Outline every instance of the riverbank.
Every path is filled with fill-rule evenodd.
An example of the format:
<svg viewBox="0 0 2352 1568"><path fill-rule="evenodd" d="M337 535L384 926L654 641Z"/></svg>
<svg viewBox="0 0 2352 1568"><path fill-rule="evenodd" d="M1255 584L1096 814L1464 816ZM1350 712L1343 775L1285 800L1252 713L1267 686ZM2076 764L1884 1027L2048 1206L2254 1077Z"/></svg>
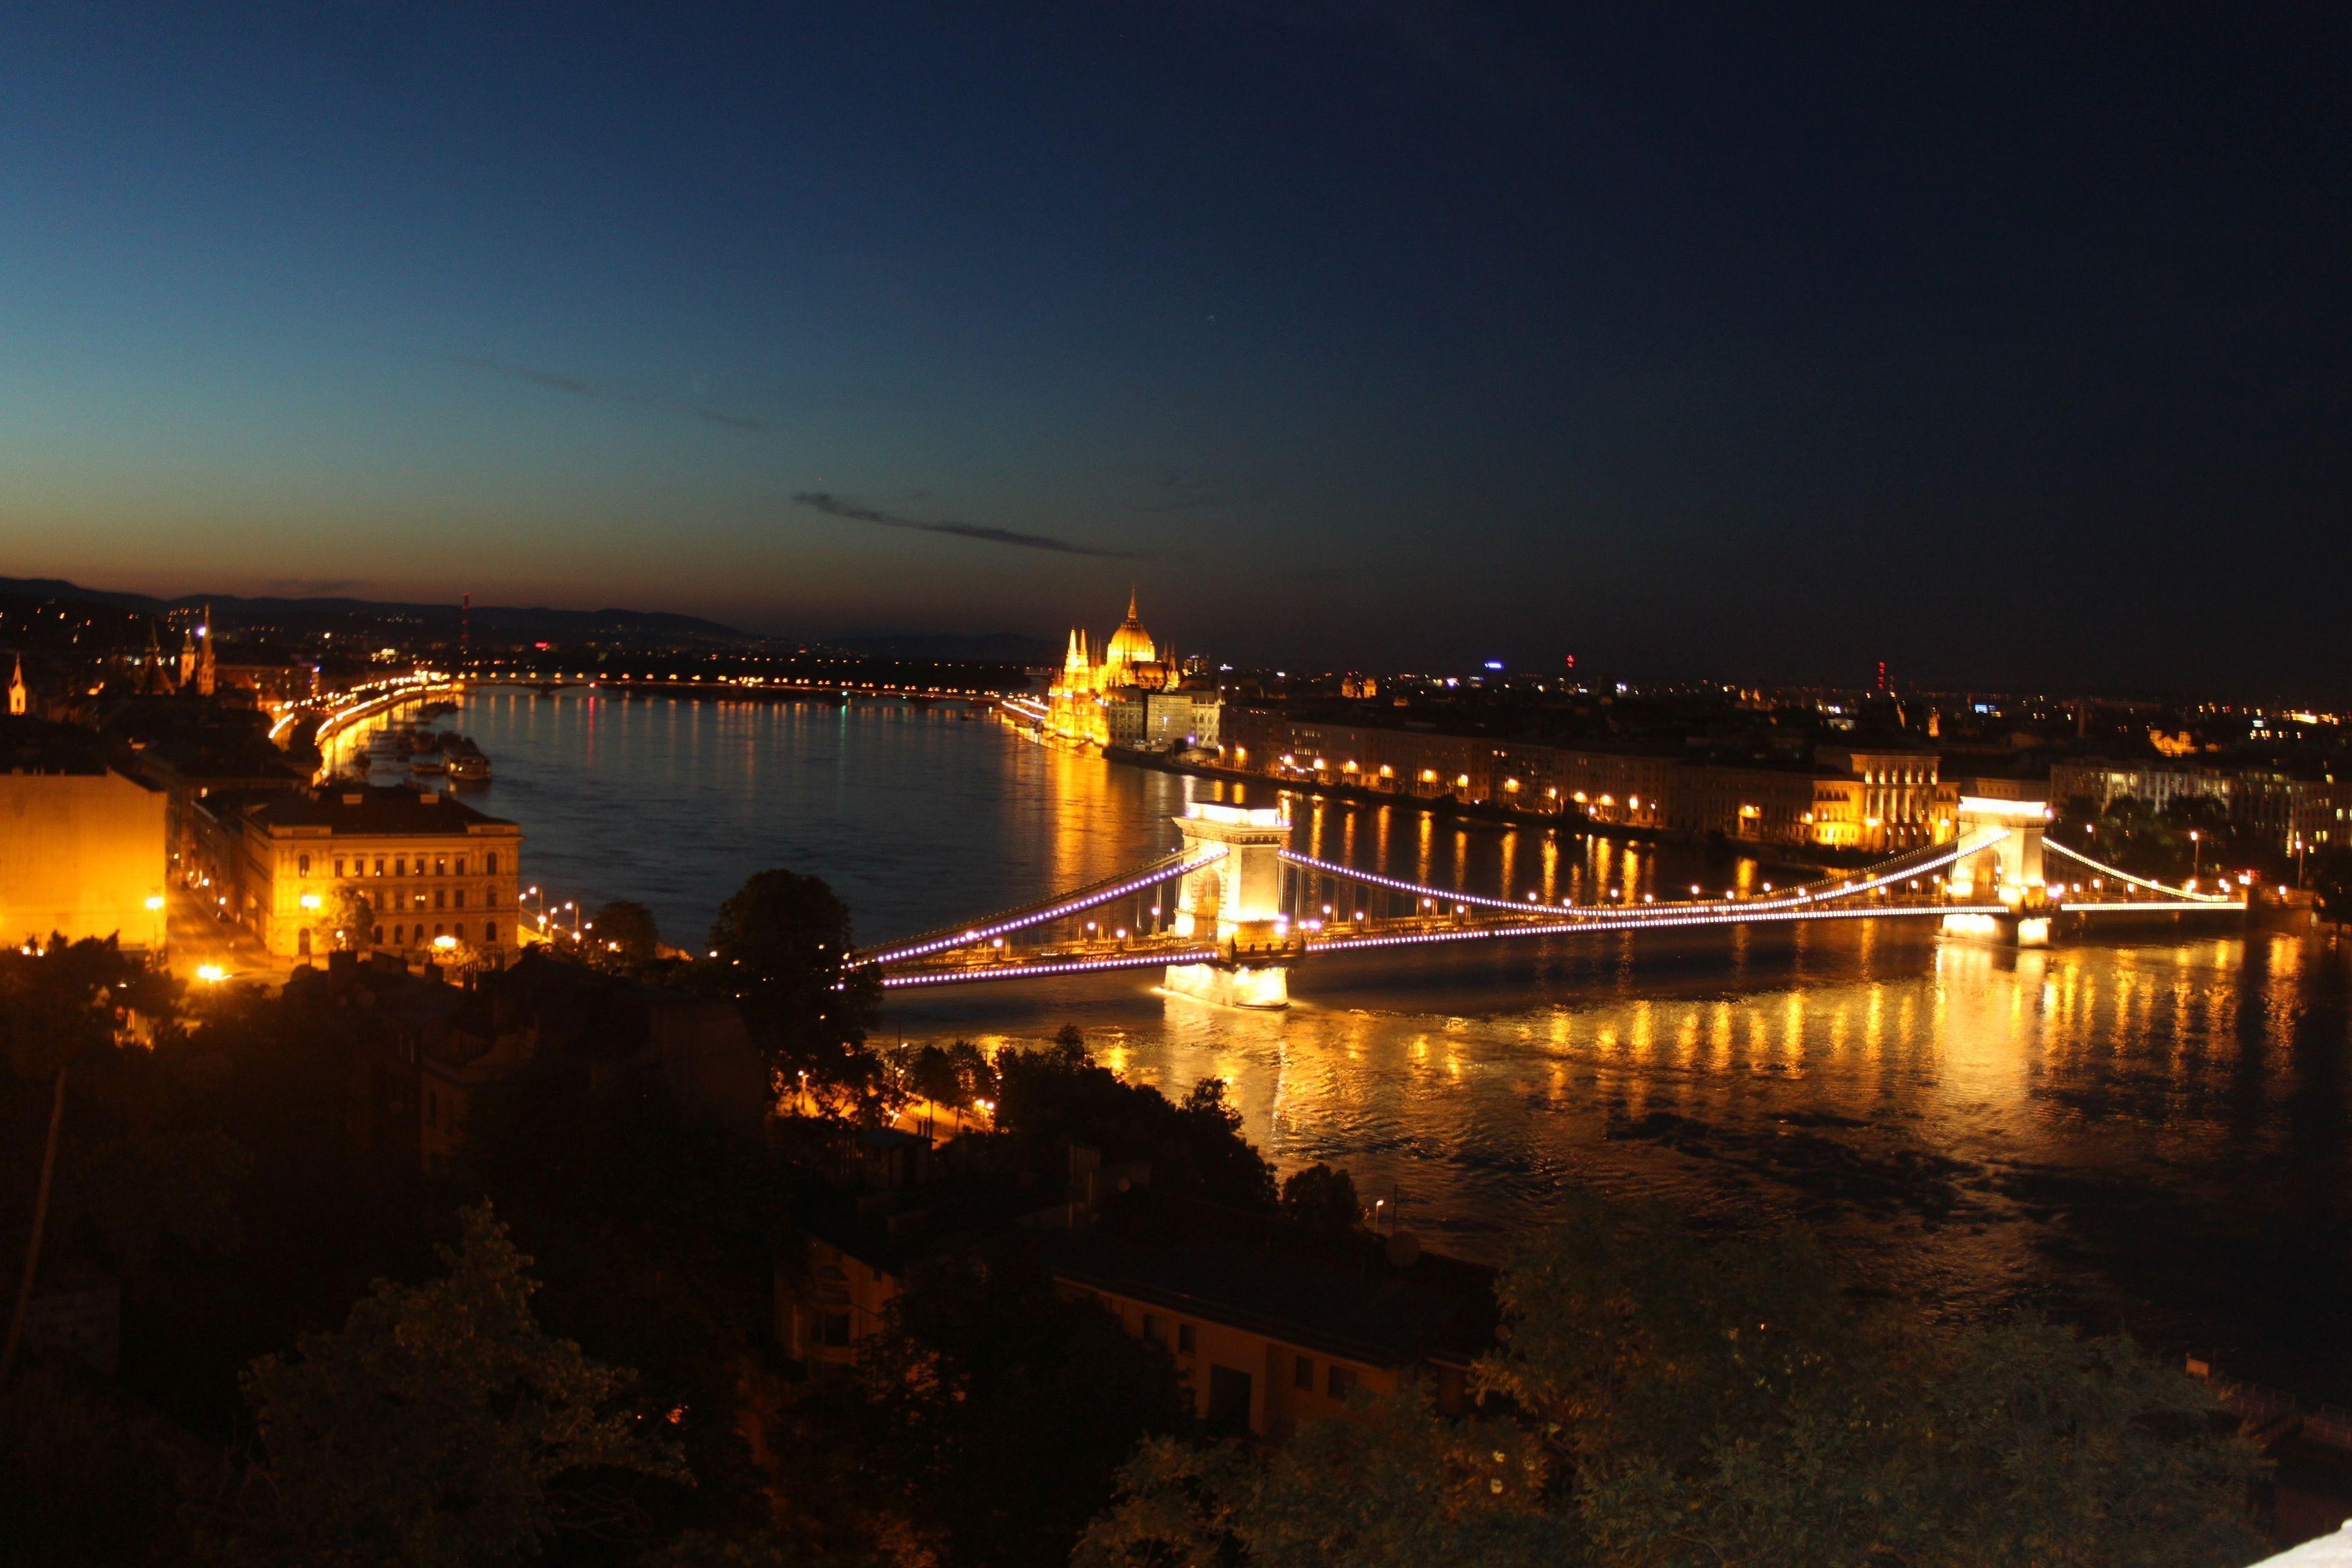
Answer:
<svg viewBox="0 0 2352 1568"><path fill-rule="evenodd" d="M1260 773L1184 760L1171 754L1109 745L1100 752L1105 760L1121 764L1228 783L1264 785L1318 797L1328 796L1356 804L1399 806L1439 817L1505 828L1539 827L1618 842L1691 847L1717 858L1749 859L1772 871L1790 873L1795 880L1867 865L1877 856L1825 851L1805 858L1788 853L1785 847L1735 842L1717 835L1698 835L1598 822L1581 812L1535 814L1492 803L1463 801L1451 795L1425 796L1377 790L1361 785L1285 780Z"/></svg>

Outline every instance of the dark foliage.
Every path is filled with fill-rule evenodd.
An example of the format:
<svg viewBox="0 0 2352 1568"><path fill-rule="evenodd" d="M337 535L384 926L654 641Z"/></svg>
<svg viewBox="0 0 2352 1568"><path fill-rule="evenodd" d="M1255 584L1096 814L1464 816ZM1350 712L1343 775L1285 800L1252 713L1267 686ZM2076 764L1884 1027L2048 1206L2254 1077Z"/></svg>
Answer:
<svg viewBox="0 0 2352 1568"><path fill-rule="evenodd" d="M736 998L774 1066L790 1080L805 1081L814 1091L835 1091L847 1104L866 1103L878 1089L877 1059L863 1047L879 1013L879 984L873 971L847 966L852 940L849 910L823 879L780 869L757 873L723 904L709 937L709 958L697 967L696 983L709 993Z"/></svg>
<svg viewBox="0 0 2352 1568"><path fill-rule="evenodd" d="M833 1531L834 1549L878 1550L893 1542L936 1552L942 1562L984 1568L1059 1568L1087 1519L1108 1500L1119 1462L1143 1437L1189 1429L1189 1405L1166 1352L1131 1338L1098 1307L1057 1297L1045 1270L1016 1241L933 1260L893 1304L885 1331L862 1354L855 1393L810 1402L795 1414L803 1452L832 1456L834 1502L851 1501L856 1528Z"/></svg>
<svg viewBox="0 0 2352 1568"><path fill-rule="evenodd" d="M1334 1170L1322 1162L1291 1174L1282 1184L1280 1206L1285 1217L1317 1229L1343 1232L1355 1228L1360 1220L1361 1207L1352 1178L1346 1170Z"/></svg>
<svg viewBox="0 0 2352 1568"><path fill-rule="evenodd" d="M541 1057L485 1089L472 1108L461 1181L489 1196L536 1262L540 1313L551 1329L600 1359L636 1368L646 1401L677 1415L673 1427L701 1485L693 1499L658 1498L653 1504L710 1523L752 1506L762 1483L735 1423L742 1385L761 1375L773 1247L783 1207L764 1150L730 1138L677 1107L649 1070L593 1076L578 1064Z"/></svg>
<svg viewBox="0 0 2352 1568"><path fill-rule="evenodd" d="M591 932L585 944L589 958L597 967L622 973L638 973L659 957L659 939L656 919L646 905L630 900L614 900L599 907L590 919Z"/></svg>
<svg viewBox="0 0 2352 1568"><path fill-rule="evenodd" d="M1241 1114L1225 1102L1223 1080L1204 1079L1176 1104L1149 1086L1127 1083L1092 1059L1076 1029L1066 1029L1046 1051L1000 1053L995 1063L999 1084L996 1123L1001 1131L1046 1146L1071 1142L1095 1147L1107 1161L1149 1161L1155 1186L1248 1209L1271 1210L1276 1202L1272 1167L1240 1134Z"/></svg>

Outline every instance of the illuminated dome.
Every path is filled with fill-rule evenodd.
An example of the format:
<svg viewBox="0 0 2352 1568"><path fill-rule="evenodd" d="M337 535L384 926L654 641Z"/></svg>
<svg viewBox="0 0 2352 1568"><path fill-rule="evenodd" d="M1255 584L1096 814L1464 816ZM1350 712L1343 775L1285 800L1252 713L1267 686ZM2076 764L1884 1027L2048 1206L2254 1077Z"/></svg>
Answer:
<svg viewBox="0 0 2352 1568"><path fill-rule="evenodd" d="M1155 647L1149 634L1139 622L1135 596L1132 593L1126 620L1110 637L1105 653L1105 664L1114 667L1129 667L1155 662L1157 657Z"/></svg>

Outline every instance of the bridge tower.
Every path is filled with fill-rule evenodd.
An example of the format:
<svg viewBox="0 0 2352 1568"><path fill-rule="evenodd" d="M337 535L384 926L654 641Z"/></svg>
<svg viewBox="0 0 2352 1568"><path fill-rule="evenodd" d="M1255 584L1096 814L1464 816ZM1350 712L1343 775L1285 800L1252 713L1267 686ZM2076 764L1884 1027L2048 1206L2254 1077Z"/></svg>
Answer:
<svg viewBox="0 0 2352 1568"><path fill-rule="evenodd" d="M1961 842L1998 832L1999 840L1953 863L1948 890L1952 897L1979 905L2000 903L2004 913L1948 913L1941 923L1948 932L1994 937L2021 947L2048 946L2053 908L2046 891L2043 838L2051 812L2047 798L2005 781L1979 780L1978 793L1961 795L1957 814L1957 835Z"/></svg>
<svg viewBox="0 0 2352 1568"><path fill-rule="evenodd" d="M1176 822L1188 854L1220 846L1227 851L1222 859L1187 873L1180 881L1174 922L1176 934L1215 942L1219 956L1207 962L1167 966L1164 984L1169 990L1222 1005L1255 1008L1280 1008L1287 1005L1286 967L1304 951L1292 934L1283 907L1284 867L1279 855L1288 841L1288 818L1282 809L1255 809L1196 802Z"/></svg>

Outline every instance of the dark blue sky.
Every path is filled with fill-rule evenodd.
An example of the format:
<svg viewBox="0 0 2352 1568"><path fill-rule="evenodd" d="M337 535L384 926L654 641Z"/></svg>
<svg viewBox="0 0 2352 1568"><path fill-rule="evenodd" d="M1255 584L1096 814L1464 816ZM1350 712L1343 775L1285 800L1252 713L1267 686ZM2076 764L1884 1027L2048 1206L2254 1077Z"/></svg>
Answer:
<svg viewBox="0 0 2352 1568"><path fill-rule="evenodd" d="M0 15L0 572L163 591L328 592L685 609L784 632L1102 628L1134 580L1162 637L1230 658L1398 667L1491 657L1658 675L1857 679L1880 657L1902 678L2351 695L2352 410L2347 37L2342 9L1758 8L1751 11L1248 3L1072 5L589 6L12 7Z"/></svg>

